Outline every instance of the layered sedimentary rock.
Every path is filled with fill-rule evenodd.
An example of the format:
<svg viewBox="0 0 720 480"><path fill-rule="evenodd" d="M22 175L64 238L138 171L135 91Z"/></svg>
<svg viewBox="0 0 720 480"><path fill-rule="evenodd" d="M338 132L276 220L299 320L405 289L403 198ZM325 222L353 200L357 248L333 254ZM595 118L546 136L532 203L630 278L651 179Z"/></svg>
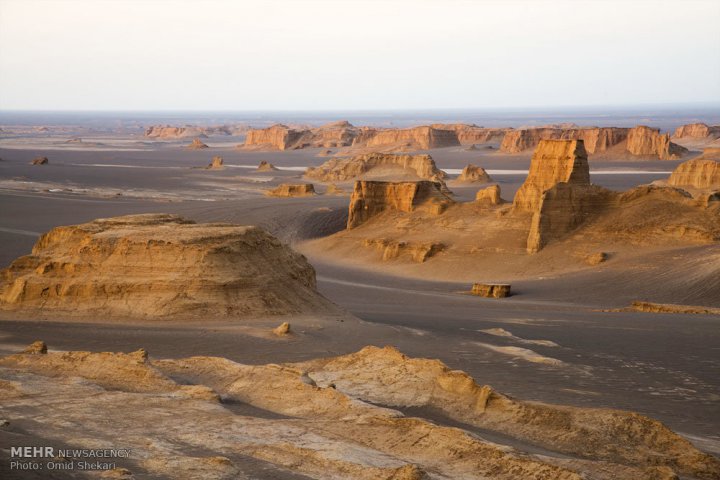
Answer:
<svg viewBox="0 0 720 480"><path fill-rule="evenodd" d="M679 186L689 186L700 189L720 189L720 162L711 160L704 160L696 159L682 163L673 171L668 180L668 185Z"/></svg>
<svg viewBox="0 0 720 480"><path fill-rule="evenodd" d="M347 228L350 229L358 226L366 222L371 218L385 211L411 212L421 207L425 210L435 214L440 214L454 201L442 192L442 185L438 183L429 181L405 182L356 181L350 201Z"/></svg>
<svg viewBox="0 0 720 480"><path fill-rule="evenodd" d="M512 128L486 128L475 125L461 124L433 124L432 127L437 129L454 130L458 140L461 145L470 145L486 143L490 142L501 141L507 132L513 130Z"/></svg>
<svg viewBox="0 0 720 480"><path fill-rule="evenodd" d="M259 163L259 164L256 170L256 171L261 172L266 172L279 170L272 164L264 160Z"/></svg>
<svg viewBox="0 0 720 480"><path fill-rule="evenodd" d="M463 169L457 180L461 182L476 183L488 183L492 181L491 177L487 173L482 167L475 166L475 165L470 164L463 168Z"/></svg>
<svg viewBox="0 0 720 480"><path fill-rule="evenodd" d="M45 165L49 163L48 157L40 156L35 158L31 161L31 165Z"/></svg>
<svg viewBox="0 0 720 480"><path fill-rule="evenodd" d="M361 146L375 148L391 146L403 146L415 149L425 150L430 149L454 146L459 146L460 144L458 137L454 130L441 129L430 126L419 126L417 127L402 129L380 129L368 128L362 129L353 142L353 146Z"/></svg>
<svg viewBox="0 0 720 480"><path fill-rule="evenodd" d="M365 480L422 480L428 478L483 480L552 480L671 479L677 474L709 480L720 476L720 463L656 420L630 412L609 409L572 407L525 401L509 397L436 360L407 357L393 347L367 347L353 354L286 364L246 365L218 357L197 357L156 360L142 349L132 353L56 352L51 349L45 353L0 356L0 399L7 419L25 418L29 409L43 405L42 422L26 422L12 433L14 441L27 445L61 439L71 448L97 448L98 441L107 439L125 445L152 445L133 452L130 462L120 458L114 476L153 478L206 478L229 479L259 477ZM411 418L398 409L421 407ZM494 434L487 442L475 429ZM254 463L261 466L257 474L247 473ZM441 413L428 420L425 412Z"/></svg>
<svg viewBox="0 0 720 480"><path fill-rule="evenodd" d="M248 131L244 146L250 148L263 148L281 150L298 149L314 147L319 148L332 148L350 146L358 133L358 129L354 127L348 122L341 121L324 125L320 127L311 129L296 129L280 124L264 129L252 129Z"/></svg>
<svg viewBox="0 0 720 480"><path fill-rule="evenodd" d="M274 189L267 191L266 194L270 196L283 197L302 197L315 195L314 184L281 184Z"/></svg>
<svg viewBox="0 0 720 480"><path fill-rule="evenodd" d="M206 317L240 318L247 315L284 314L309 310L327 303L315 292L315 271L304 258L259 228L226 224L196 224L173 215L149 214L101 219L80 225L57 227L40 237L30 255L19 258L0 273L0 308L28 312L39 315L95 315L125 317Z"/></svg>
<svg viewBox="0 0 720 480"><path fill-rule="evenodd" d="M677 159L688 152L687 149L670 141L670 134L660 134L659 129L652 128L645 126L638 126L631 129L628 133L626 150L630 153L637 156L653 156L663 160L672 160Z"/></svg>
<svg viewBox="0 0 720 480"><path fill-rule="evenodd" d="M503 202L501 195L501 189L499 185L493 185L486 188L479 190L476 194L475 201L492 205L497 205Z"/></svg>
<svg viewBox="0 0 720 480"><path fill-rule="evenodd" d="M508 131L504 136L500 147L501 151L508 153L518 153L537 146L540 141L552 139L561 140L583 140L587 152L591 154L603 152L627 139L629 129L612 127L591 127L589 128L533 128Z"/></svg>
<svg viewBox="0 0 720 480"><path fill-rule="evenodd" d="M372 173L383 173L387 170L397 170L400 175L409 174L417 178L440 182L446 177L445 173L438 169L434 161L430 155L419 155L372 153L343 159L335 158L328 160L320 166L308 168L305 173L306 177L326 182L339 182L359 179Z"/></svg>
<svg viewBox="0 0 720 480"><path fill-rule="evenodd" d="M166 125L151 126L145 129L144 135L149 138L168 139L172 139L192 137L202 137L214 135L236 135L242 133L246 128L242 126L230 126L226 125L216 126L195 126L191 125L179 127Z"/></svg>
<svg viewBox="0 0 720 480"><path fill-rule="evenodd" d="M720 138L720 126L709 126L704 123L694 123L680 126L674 131L673 137L678 138L693 138L697 139L708 138Z"/></svg>
<svg viewBox="0 0 720 480"><path fill-rule="evenodd" d="M412 242L383 239L367 239L362 243L366 247L374 248L382 253L381 260L386 261L393 260L404 256L408 256L415 262L422 263L435 255L445 249L445 245L438 242Z"/></svg>
<svg viewBox="0 0 720 480"><path fill-rule="evenodd" d="M196 138L185 148L192 150L204 149L209 148L207 144L203 143L200 139L201 138Z"/></svg>
<svg viewBox="0 0 720 480"><path fill-rule="evenodd" d="M576 185L590 185L589 166L583 140L541 140L538 145L532 157L528 176L516 194L513 203L513 208L518 211L536 212L539 207L542 194L550 188L561 182Z"/></svg>

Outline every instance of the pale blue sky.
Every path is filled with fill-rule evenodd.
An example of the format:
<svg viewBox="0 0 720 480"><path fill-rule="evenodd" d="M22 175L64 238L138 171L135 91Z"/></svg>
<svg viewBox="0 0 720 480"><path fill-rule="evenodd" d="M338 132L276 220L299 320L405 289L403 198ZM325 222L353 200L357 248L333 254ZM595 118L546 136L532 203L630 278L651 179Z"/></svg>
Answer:
<svg viewBox="0 0 720 480"><path fill-rule="evenodd" d="M302 110L545 107L696 103L720 104L720 0L524 1L400 0L325 1L137 0L0 0L0 109L196 110Z"/></svg>

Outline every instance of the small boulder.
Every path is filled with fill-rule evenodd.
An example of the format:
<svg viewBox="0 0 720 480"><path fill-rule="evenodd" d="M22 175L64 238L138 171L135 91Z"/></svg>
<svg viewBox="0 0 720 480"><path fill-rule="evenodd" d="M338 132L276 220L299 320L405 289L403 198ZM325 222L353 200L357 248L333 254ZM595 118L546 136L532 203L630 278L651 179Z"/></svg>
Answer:
<svg viewBox="0 0 720 480"><path fill-rule="evenodd" d="M474 295L490 298L503 298L511 296L511 284L497 284L475 283L472 287L471 293Z"/></svg>
<svg viewBox="0 0 720 480"><path fill-rule="evenodd" d="M212 159L211 163L208 165L207 169L222 169L223 167L224 161L222 157L218 156L214 156Z"/></svg>
<svg viewBox="0 0 720 480"><path fill-rule="evenodd" d="M47 345L42 341L38 340L29 345L22 353L27 354L47 354Z"/></svg>
<svg viewBox="0 0 720 480"><path fill-rule="evenodd" d="M282 324L272 330L275 335L282 336L288 335L291 331L291 328L289 323L287 322L283 322Z"/></svg>
<svg viewBox="0 0 720 480"><path fill-rule="evenodd" d="M41 156L39 156L32 160L31 165L45 165L49 163L49 161L47 157Z"/></svg>
<svg viewBox="0 0 720 480"><path fill-rule="evenodd" d="M608 254L605 252L599 252L589 255L585 258L585 262L589 265L594 266L604 262L608 259Z"/></svg>
<svg viewBox="0 0 720 480"><path fill-rule="evenodd" d="M266 172L279 170L272 164L264 160L259 163L259 164L256 170L256 171L261 172Z"/></svg>

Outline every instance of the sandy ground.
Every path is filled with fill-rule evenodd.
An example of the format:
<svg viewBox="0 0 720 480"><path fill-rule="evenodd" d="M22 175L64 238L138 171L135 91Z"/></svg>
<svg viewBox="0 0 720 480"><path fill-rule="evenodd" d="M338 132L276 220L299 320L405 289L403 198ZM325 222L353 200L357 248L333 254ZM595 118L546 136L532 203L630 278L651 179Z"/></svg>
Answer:
<svg viewBox="0 0 720 480"><path fill-rule="evenodd" d="M249 364L300 360L355 351L366 345L394 345L409 355L439 359L504 392L526 399L585 406L603 406L634 410L662 420L709 451L720 453L720 320L717 316L602 312L598 309L624 306L640 292L655 293L658 301L675 301L671 287L664 290L640 275L624 276L621 270L609 269L599 275L577 274L558 278L517 280L512 287L521 294L499 302L459 294L468 284L396 277L325 262L321 255L309 257L318 272L319 291L361 320L341 322L302 318L290 319L301 333L289 342L254 335L247 327L266 329L280 322L266 319L242 326L214 321L201 324L125 324L37 322L7 317L0 322L0 353L9 353L39 338L57 349L131 351L143 346L156 358L214 354ZM80 151L0 148L0 265L29 252L38 235L57 225L80 223L99 217L146 212L178 213L198 221L225 221L262 226L289 243L335 232L344 227L348 198L338 195L286 200L266 197L260 189L299 178L301 167L323 163L316 151L272 152L245 152L223 147L197 151L166 147L150 151ZM431 151L440 168L458 169L470 162L491 170L514 170L519 173L493 175L502 187L504 198L510 198L524 179L530 155L507 156L491 151L469 152L456 148ZM594 175L593 182L618 190L665 177L680 162L592 162L592 170L621 170L627 173ZM262 160L290 169L268 174L241 167L256 165ZM228 167L220 171L193 169L207 165L214 154L223 156ZM471 199L478 187L453 188L459 200ZM48 156L51 164L40 167L27 165L36 155Z"/></svg>

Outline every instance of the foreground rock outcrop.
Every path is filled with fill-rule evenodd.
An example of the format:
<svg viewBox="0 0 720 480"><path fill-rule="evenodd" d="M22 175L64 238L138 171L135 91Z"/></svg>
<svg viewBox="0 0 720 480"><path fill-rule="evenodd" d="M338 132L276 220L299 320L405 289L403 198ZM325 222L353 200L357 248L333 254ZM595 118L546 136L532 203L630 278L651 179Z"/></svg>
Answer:
<svg viewBox="0 0 720 480"><path fill-rule="evenodd" d="M627 143L627 151L632 154L638 156L654 156L661 160L673 160L678 159L689 151L687 149L670 141L670 134L660 134L659 129L652 128L645 126L638 126L631 129L628 134Z"/></svg>
<svg viewBox="0 0 720 480"><path fill-rule="evenodd" d="M668 185L679 186L688 186L700 189L720 189L720 162L711 160L695 159L682 163L673 171L668 180Z"/></svg>
<svg viewBox="0 0 720 480"><path fill-rule="evenodd" d="M423 179L442 183L446 175L443 171L438 169L434 161L430 155L414 155L371 153L343 159L337 158L330 159L318 167L311 167L306 170L305 177L325 182L340 182L361 179L371 177L413 177L407 179Z"/></svg>
<svg viewBox="0 0 720 480"><path fill-rule="evenodd" d="M42 317L97 315L119 317L240 318L244 316L285 314L331 307L315 290L315 271L306 259L257 227L222 224L197 224L174 215L149 214L100 219L81 225L57 227L40 237L30 255L19 258L0 273L0 309L24 312Z"/></svg>
<svg viewBox="0 0 720 480"><path fill-rule="evenodd" d="M359 226L374 217L386 211L411 212L420 209L436 214L441 214L454 201L442 192L441 184L428 181L406 182L356 181L350 201L347 228L350 229Z"/></svg>
<svg viewBox="0 0 720 480"><path fill-rule="evenodd" d="M281 197L300 197L311 196L316 194L313 184L281 184L273 189L267 191L266 194L270 196Z"/></svg>
<svg viewBox="0 0 720 480"><path fill-rule="evenodd" d="M142 349L132 353L56 352L51 349L44 354L17 354L0 357L0 394L4 416L12 421L43 405L42 422L25 422L23 428L12 432L14 440L31 446L41 441L61 441L71 448L97 448L98 442L114 442L133 449L132 461L117 466L140 478L200 478L236 479L303 474L303 478L363 480L418 480L436 478L479 480L605 480L618 479L651 480L675 478L675 474L707 480L720 476L720 461L706 454L656 420L631 412L597 408L584 408L529 402L509 397L436 360L407 357L393 347L367 347L355 353L288 364L246 365L215 356L157 360ZM248 475L244 469L259 461L263 469ZM493 441L485 440L475 429L492 434ZM413 407L414 416L405 416L400 410Z"/></svg>

